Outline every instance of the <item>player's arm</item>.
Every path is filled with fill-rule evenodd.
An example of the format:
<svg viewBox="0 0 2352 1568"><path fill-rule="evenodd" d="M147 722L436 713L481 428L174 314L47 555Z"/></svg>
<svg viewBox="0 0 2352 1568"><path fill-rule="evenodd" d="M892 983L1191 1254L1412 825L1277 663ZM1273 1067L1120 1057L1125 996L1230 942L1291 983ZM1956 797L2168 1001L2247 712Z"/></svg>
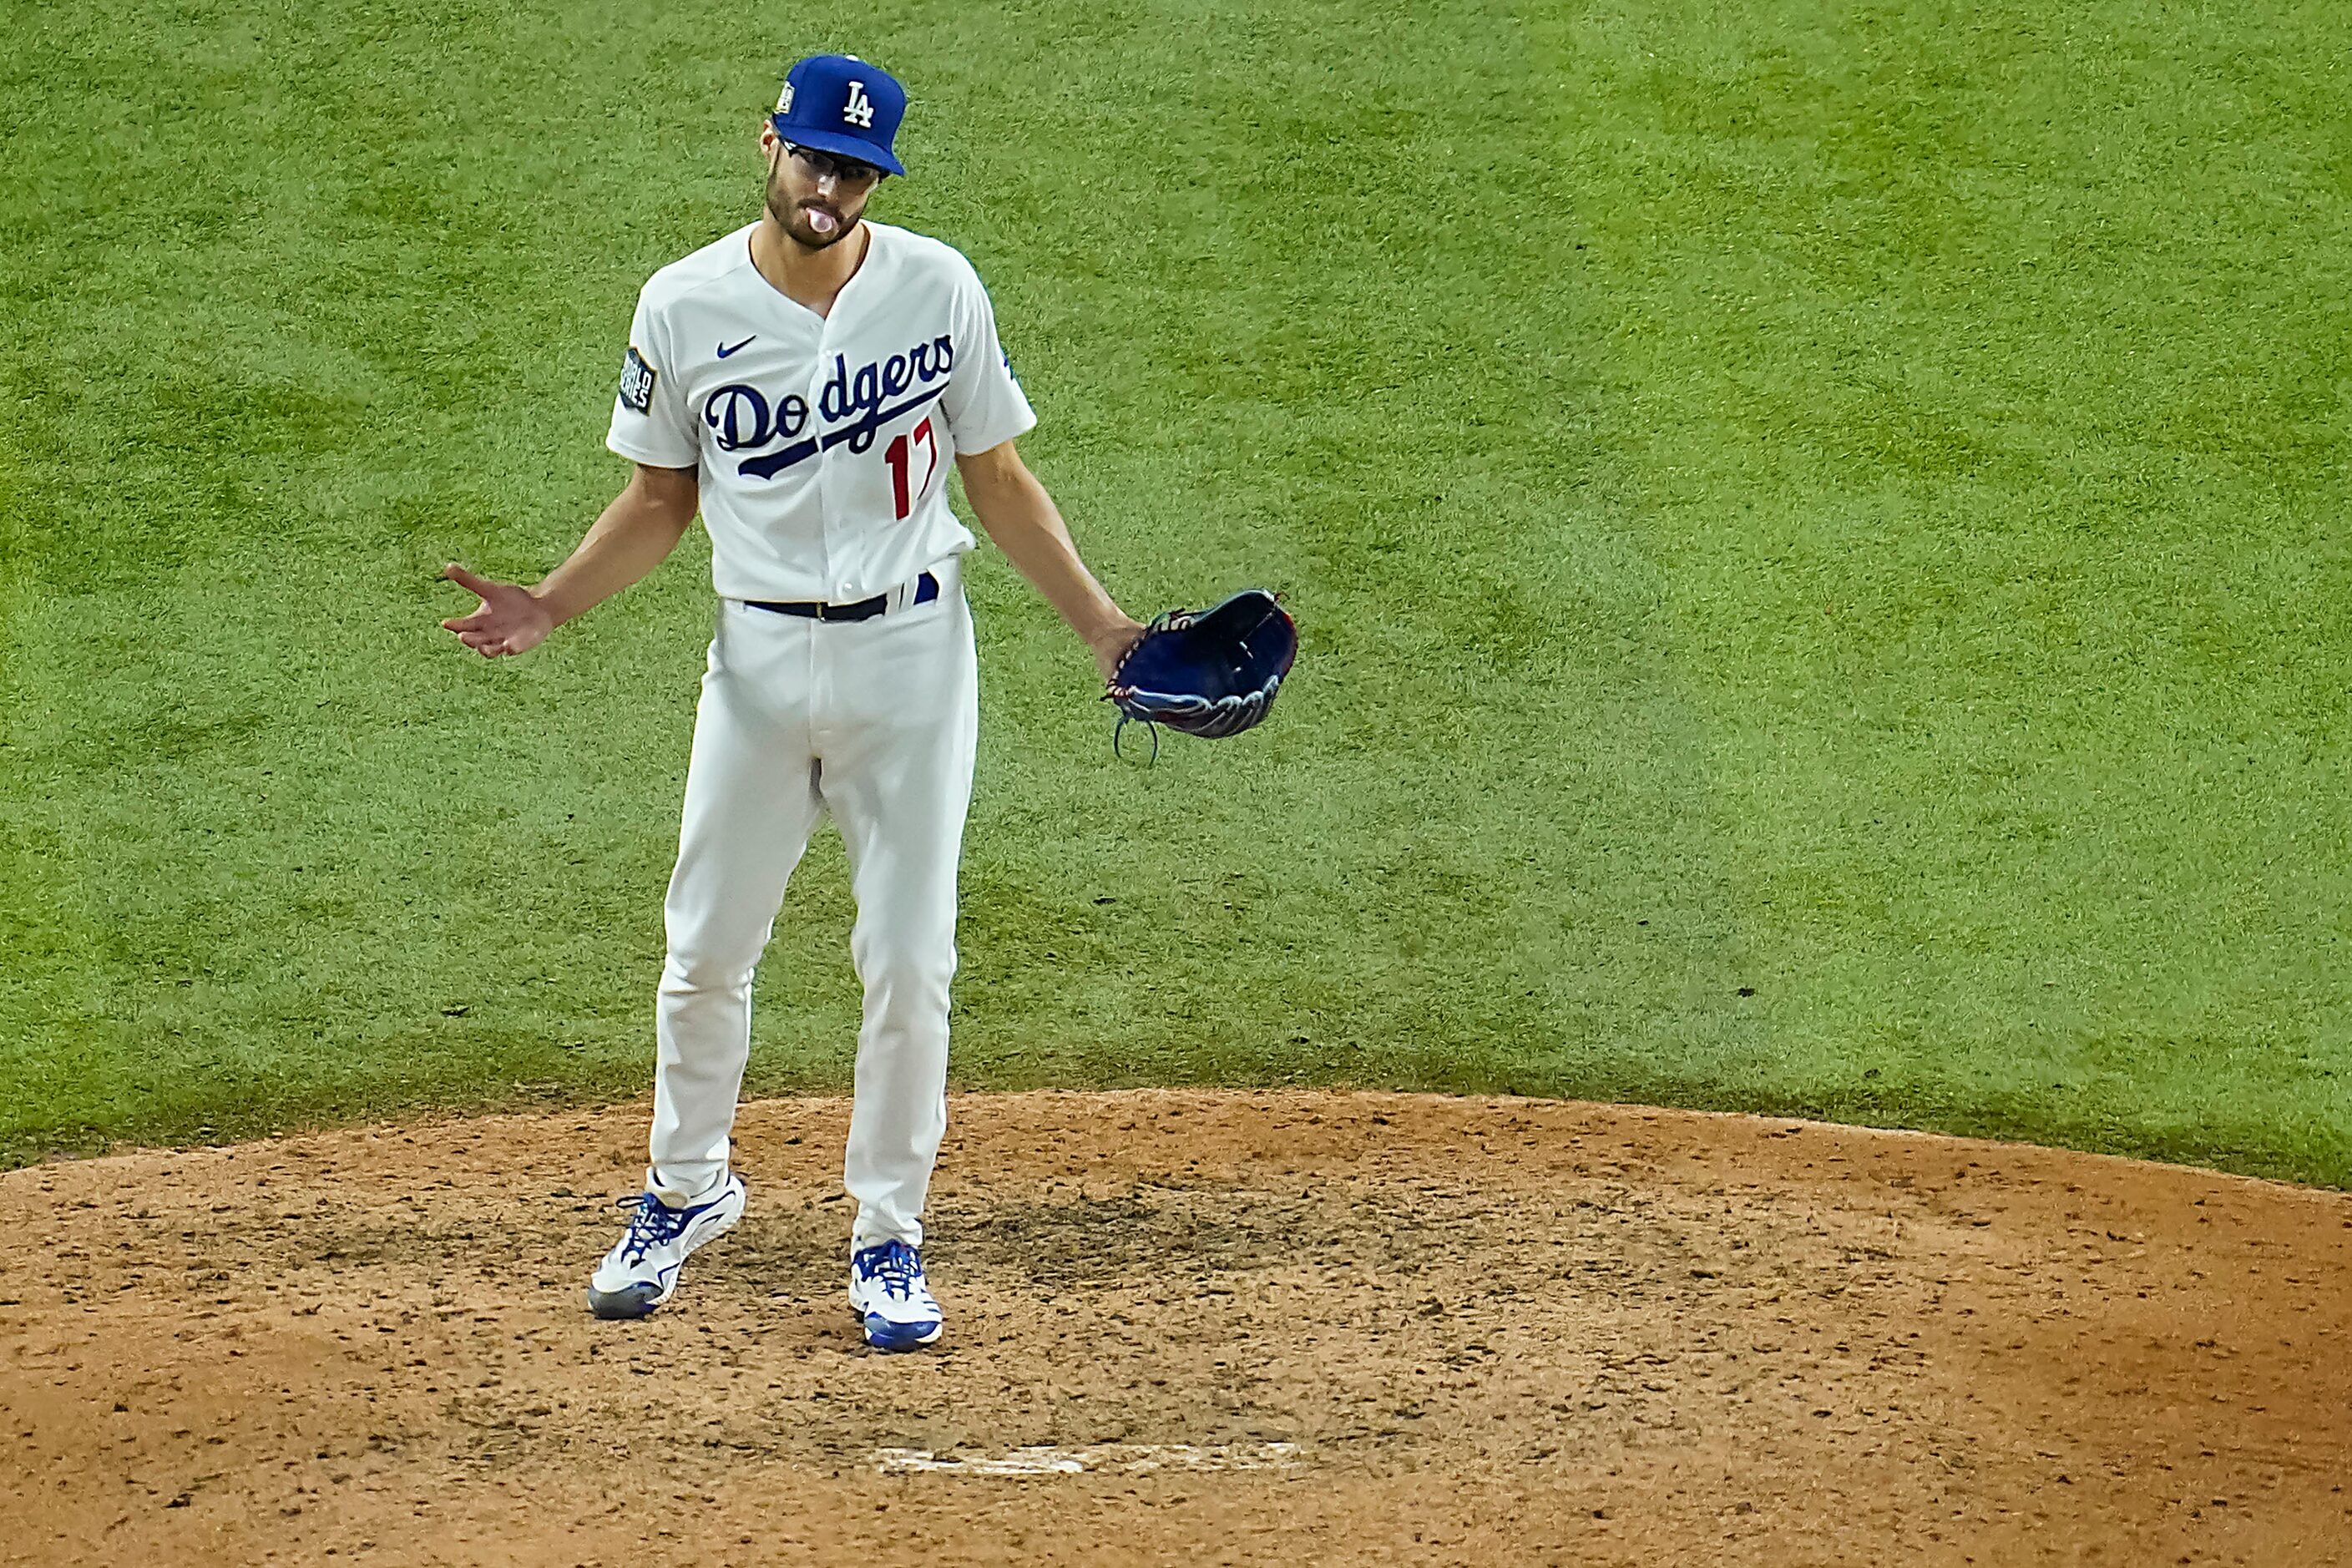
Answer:
<svg viewBox="0 0 2352 1568"><path fill-rule="evenodd" d="M524 653L542 640L551 630L640 580L670 553L693 522L698 501L698 470L637 465L628 483L605 509L568 559L533 588L479 577L455 562L446 565L444 575L480 596L482 603L474 614L440 622L467 646L488 657Z"/></svg>
<svg viewBox="0 0 2352 1568"><path fill-rule="evenodd" d="M971 508L984 531L1091 648L1106 680L1142 628L1114 602L1085 565L1051 497L1020 458L1013 441L1006 440L982 452L957 455L957 464Z"/></svg>

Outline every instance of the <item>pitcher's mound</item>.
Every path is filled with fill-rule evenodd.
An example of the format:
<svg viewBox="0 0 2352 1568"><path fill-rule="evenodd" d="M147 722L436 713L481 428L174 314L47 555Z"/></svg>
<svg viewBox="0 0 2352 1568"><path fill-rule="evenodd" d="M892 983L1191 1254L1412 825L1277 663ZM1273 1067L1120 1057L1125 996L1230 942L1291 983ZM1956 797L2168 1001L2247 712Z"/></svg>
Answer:
<svg viewBox="0 0 2352 1568"><path fill-rule="evenodd" d="M928 1262L950 1323L935 1352L886 1358L865 1351L843 1295L847 1214L836 1193L845 1103L782 1100L746 1108L738 1140L751 1205L742 1227L692 1259L677 1299L641 1324L592 1321L583 1290L639 1181L646 1111L518 1117L36 1167L0 1177L0 1419L10 1484L0 1491L0 1561L47 1563L471 1563L505 1564L964 1563L2352 1563L2352 1197L2025 1148L1746 1119L1541 1102L1371 1095L1148 1092L961 1098L933 1198Z"/></svg>

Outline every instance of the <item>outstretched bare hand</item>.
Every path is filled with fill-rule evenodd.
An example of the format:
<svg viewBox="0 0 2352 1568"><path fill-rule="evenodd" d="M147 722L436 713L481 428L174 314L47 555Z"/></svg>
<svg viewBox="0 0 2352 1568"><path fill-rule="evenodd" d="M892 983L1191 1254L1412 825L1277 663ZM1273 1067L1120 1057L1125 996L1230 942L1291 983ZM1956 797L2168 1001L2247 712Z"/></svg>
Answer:
<svg viewBox="0 0 2352 1568"><path fill-rule="evenodd" d="M529 590L520 585L479 577L455 562L445 565L444 577L479 595L482 604L471 615L442 620L440 626L457 635L461 642L488 658L524 653L545 639L554 624L547 610Z"/></svg>

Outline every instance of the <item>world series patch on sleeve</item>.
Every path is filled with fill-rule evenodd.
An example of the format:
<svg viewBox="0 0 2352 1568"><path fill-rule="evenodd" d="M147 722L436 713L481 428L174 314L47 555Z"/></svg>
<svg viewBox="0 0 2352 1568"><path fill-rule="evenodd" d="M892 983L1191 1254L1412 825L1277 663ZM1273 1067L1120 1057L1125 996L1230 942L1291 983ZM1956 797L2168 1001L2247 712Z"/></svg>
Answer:
<svg viewBox="0 0 2352 1568"><path fill-rule="evenodd" d="M619 397L622 405L639 414L649 412L657 376L656 370L646 362L637 349L633 344L626 353L621 377Z"/></svg>

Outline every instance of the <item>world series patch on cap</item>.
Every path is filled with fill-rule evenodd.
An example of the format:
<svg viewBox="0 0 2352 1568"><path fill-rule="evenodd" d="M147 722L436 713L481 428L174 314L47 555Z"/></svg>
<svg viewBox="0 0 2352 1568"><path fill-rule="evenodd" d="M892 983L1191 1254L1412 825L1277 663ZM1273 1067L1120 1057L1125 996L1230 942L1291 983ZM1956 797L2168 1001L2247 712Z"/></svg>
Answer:
<svg viewBox="0 0 2352 1568"><path fill-rule="evenodd" d="M904 115L908 98L902 86L889 73L852 55L817 55L803 59L790 68L771 122L778 137L787 142L871 163L895 175L906 173L892 149L896 132Z"/></svg>

